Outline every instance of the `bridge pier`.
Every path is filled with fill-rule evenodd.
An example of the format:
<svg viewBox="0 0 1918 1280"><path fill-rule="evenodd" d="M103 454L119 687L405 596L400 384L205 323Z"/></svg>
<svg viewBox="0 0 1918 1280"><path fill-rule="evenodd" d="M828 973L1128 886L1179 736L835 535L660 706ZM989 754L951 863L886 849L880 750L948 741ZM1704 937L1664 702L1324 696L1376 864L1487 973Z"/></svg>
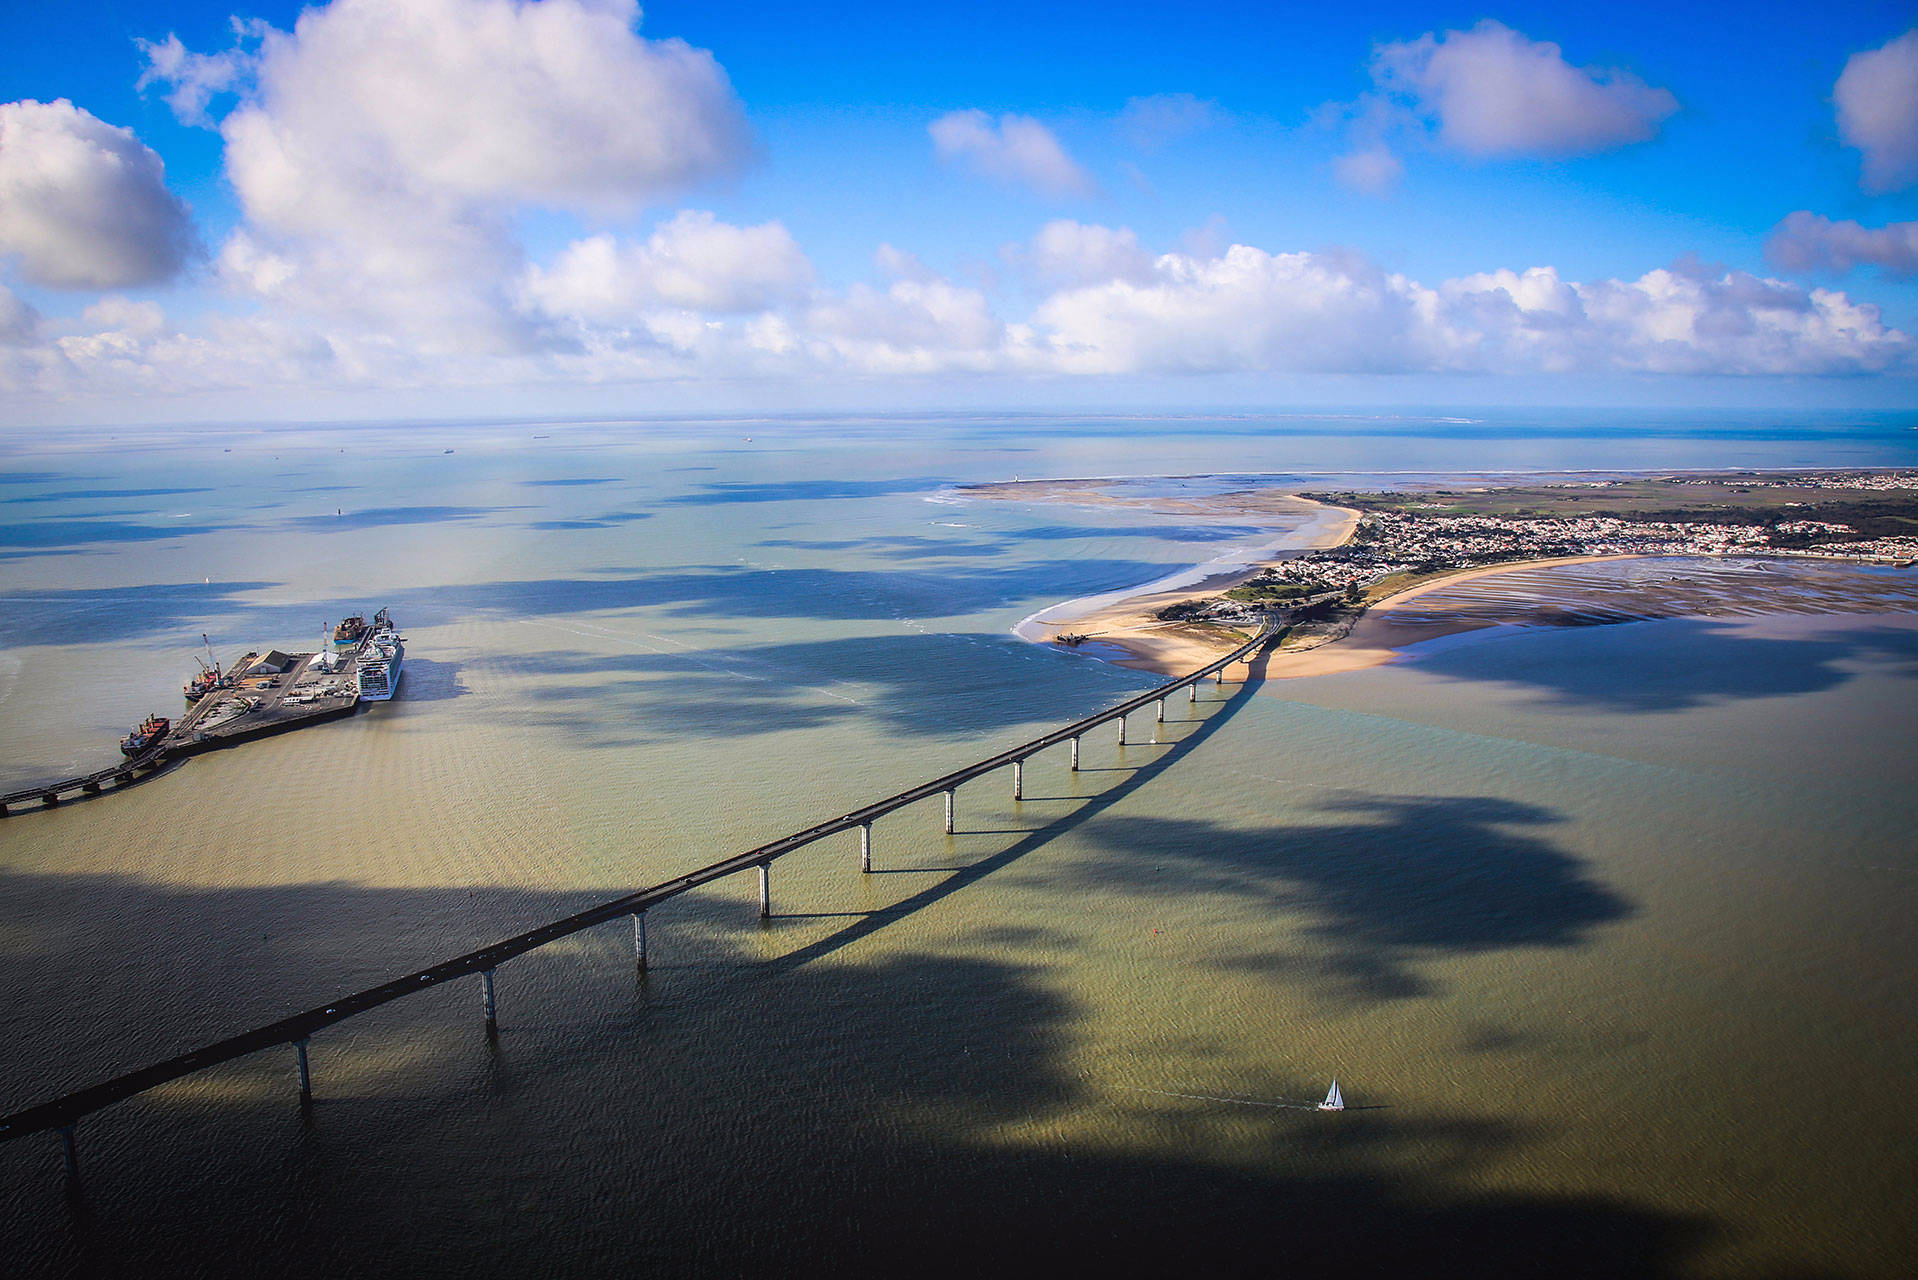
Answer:
<svg viewBox="0 0 1918 1280"><path fill-rule="evenodd" d="M488 1034L497 1034L495 972L492 968L480 971L483 982L484 1015Z"/></svg>
<svg viewBox="0 0 1918 1280"><path fill-rule="evenodd" d="M1075 772L1080 769L1080 739L1076 735L1070 738L1070 769Z"/></svg>
<svg viewBox="0 0 1918 1280"><path fill-rule="evenodd" d="M759 919L765 919L770 918L770 862L758 863L759 907Z"/></svg>
<svg viewBox="0 0 1918 1280"><path fill-rule="evenodd" d="M947 789L944 794L944 834L951 835L955 833L955 821L956 789Z"/></svg>
<svg viewBox="0 0 1918 1280"><path fill-rule="evenodd" d="M1121 747L1127 746L1126 739L1126 718L1123 714L1116 718L1118 728L1117 737L1117 744Z"/></svg>
<svg viewBox="0 0 1918 1280"><path fill-rule="evenodd" d="M634 928L634 948L637 972L643 973L647 972L648 964L646 920L646 912L642 910L633 914Z"/></svg>
<svg viewBox="0 0 1918 1280"><path fill-rule="evenodd" d="M1196 703L1196 695L1197 683L1196 679L1192 684L1188 685L1188 699L1189 703Z"/></svg>
<svg viewBox="0 0 1918 1280"><path fill-rule="evenodd" d="M74 1124L70 1123L59 1127L58 1131L62 1145L66 1180L70 1187L78 1183L79 1175Z"/></svg>
<svg viewBox="0 0 1918 1280"><path fill-rule="evenodd" d="M1163 724L1165 722L1166 704L1166 699L1161 697L1157 700L1156 709L1156 718L1155 723Z"/></svg>
<svg viewBox="0 0 1918 1280"><path fill-rule="evenodd" d="M302 1108L312 1106L313 1099L307 1037L293 1041L296 1054L299 1082L299 1097Z"/></svg>
<svg viewBox="0 0 1918 1280"><path fill-rule="evenodd" d="M1224 669L1222 665L1215 673L1215 685L1222 687L1224 680Z"/></svg>
<svg viewBox="0 0 1918 1280"><path fill-rule="evenodd" d="M1023 760L1015 760L1012 766L1013 770L1012 797L1015 802L1023 799Z"/></svg>
<svg viewBox="0 0 1918 1280"><path fill-rule="evenodd" d="M872 822L867 822L860 825L860 868L862 873L868 874L872 871L871 863L872 841L871 836Z"/></svg>

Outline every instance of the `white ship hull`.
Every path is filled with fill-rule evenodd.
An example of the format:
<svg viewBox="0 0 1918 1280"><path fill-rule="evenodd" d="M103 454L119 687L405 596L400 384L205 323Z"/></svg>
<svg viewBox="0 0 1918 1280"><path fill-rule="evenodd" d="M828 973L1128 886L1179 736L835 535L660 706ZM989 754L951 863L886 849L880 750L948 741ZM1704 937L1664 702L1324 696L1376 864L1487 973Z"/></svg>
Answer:
<svg viewBox="0 0 1918 1280"><path fill-rule="evenodd" d="M362 702L381 702L393 699L400 681L404 651L403 640L389 629L376 632L367 642L359 655L356 677L358 684L358 700Z"/></svg>

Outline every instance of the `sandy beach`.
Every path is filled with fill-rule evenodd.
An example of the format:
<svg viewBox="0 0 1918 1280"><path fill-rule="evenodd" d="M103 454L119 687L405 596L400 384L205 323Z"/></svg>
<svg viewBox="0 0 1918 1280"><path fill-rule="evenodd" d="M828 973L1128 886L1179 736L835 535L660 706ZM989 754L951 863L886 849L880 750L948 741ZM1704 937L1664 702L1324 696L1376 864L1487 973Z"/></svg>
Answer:
<svg viewBox="0 0 1918 1280"><path fill-rule="evenodd" d="M1023 623L1019 633L1038 642L1066 633L1089 637L1075 649L1127 667L1168 675L1183 674L1244 643L1245 633L1220 626L1161 620L1157 614L1170 605L1214 597L1251 579L1266 566L1346 542L1358 524L1360 512L1272 491L1244 491L1202 501L1117 498L1101 492L1102 481L1043 481L993 486L973 491L979 496L1037 501L1110 502L1206 516L1230 516L1237 519L1311 514L1323 517L1309 523L1282 553L1165 589L1069 603L1049 609Z"/></svg>

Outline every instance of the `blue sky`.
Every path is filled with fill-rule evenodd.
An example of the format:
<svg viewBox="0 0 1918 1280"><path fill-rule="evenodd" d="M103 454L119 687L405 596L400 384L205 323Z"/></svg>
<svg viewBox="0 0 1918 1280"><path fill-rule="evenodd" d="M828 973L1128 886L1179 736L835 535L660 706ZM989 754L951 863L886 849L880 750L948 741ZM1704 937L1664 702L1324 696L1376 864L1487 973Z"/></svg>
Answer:
<svg viewBox="0 0 1918 1280"><path fill-rule="evenodd" d="M0 21L0 406L10 422L178 417L380 415L438 403L450 411L815 406L1553 402L1913 404L1918 398L1918 44L1910 5L1375 5L1353 14L1318 5L782 6L610 0L336 0L326 6L97 3L8 7Z"/></svg>

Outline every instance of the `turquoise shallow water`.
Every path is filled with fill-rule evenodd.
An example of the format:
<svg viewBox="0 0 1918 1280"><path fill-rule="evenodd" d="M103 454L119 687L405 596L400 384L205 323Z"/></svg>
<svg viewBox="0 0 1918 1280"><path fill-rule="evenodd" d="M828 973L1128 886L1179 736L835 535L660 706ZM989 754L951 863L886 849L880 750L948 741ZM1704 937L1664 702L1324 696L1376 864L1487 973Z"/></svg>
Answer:
<svg viewBox="0 0 1918 1280"><path fill-rule="evenodd" d="M1918 630L1910 615L1762 616L1476 634L1383 669L1175 701L1170 748L1089 743L1085 771L1035 761L1022 805L991 781L961 791L959 834L941 837L936 806L880 824L877 875L858 876L855 847L820 847L775 869L775 920L756 922L749 881L697 894L654 920L655 970L639 983L616 925L503 968L499 1043L481 1037L476 989L403 1001L314 1044L319 1106L301 1121L289 1061L267 1054L120 1106L81 1126L85 1200L62 1200L51 1141L0 1146L5 1232L25 1273L851 1272L1028 1264L1271 1272L1276 1250L1299 1269L1378 1273L1468 1255L1486 1269L1658 1275L1905 1275L1916 1247L1901 1201L1913 1178L1911 848ZM7 458L0 681L9 781L100 762L133 718L173 706L202 631L220 652L299 643L345 612L390 604L410 639L401 699L348 721L210 756L129 792L0 825L0 1105L17 1105L326 999L838 813L1127 695L1145 676L1019 643L1010 626L1045 604L1147 581L1217 554L1249 530L1124 510L963 501L953 484L1026 475L1550 467L1907 461L1896 428L1834 442L1811 429L1527 436L1515 426L1182 424L884 423L344 430L141 439L114 453L52 446ZM1355 1109L1332 1121L1303 1109L1337 1073Z"/></svg>

